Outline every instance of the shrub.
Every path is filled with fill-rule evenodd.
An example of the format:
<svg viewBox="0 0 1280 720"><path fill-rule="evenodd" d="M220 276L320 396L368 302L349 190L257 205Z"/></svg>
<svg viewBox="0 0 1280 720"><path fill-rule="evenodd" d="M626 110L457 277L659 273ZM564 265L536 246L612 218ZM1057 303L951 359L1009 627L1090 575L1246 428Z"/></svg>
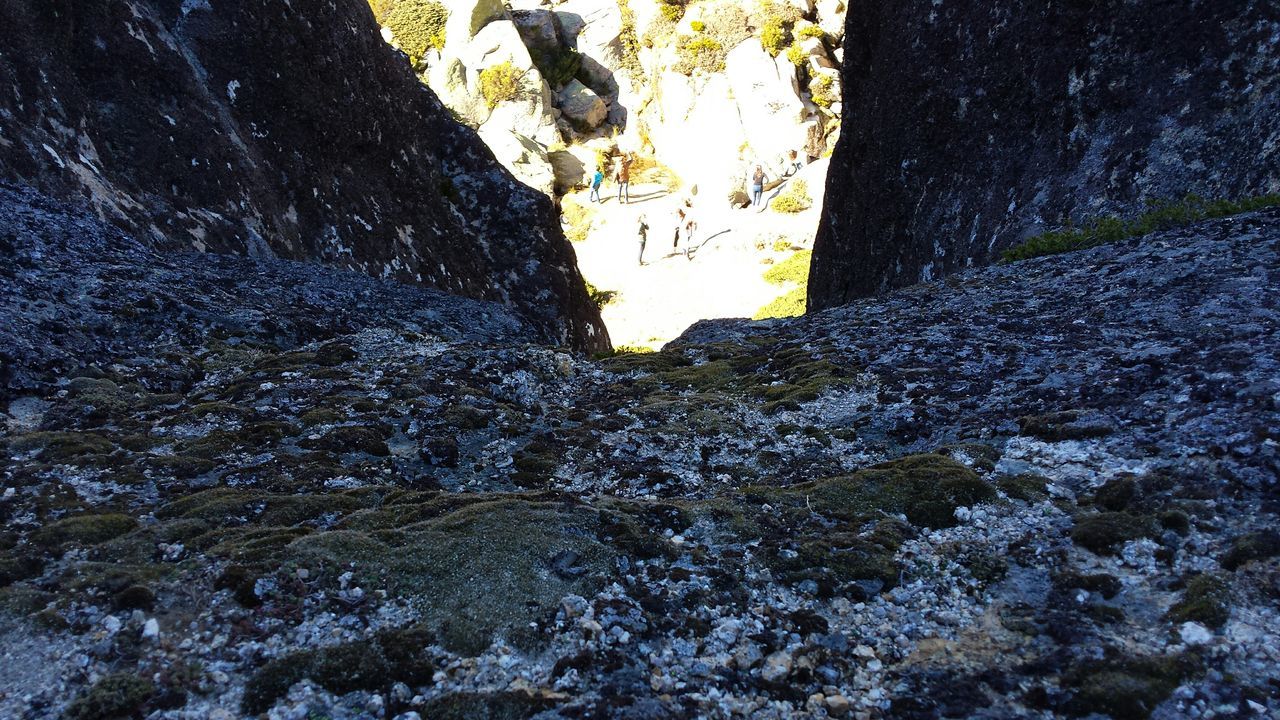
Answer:
<svg viewBox="0 0 1280 720"><path fill-rule="evenodd" d="M813 251L803 249L766 271L763 276L766 281L778 285L796 284L794 288L759 309L752 317L756 320L797 316L805 314L808 276Z"/></svg>
<svg viewBox="0 0 1280 720"><path fill-rule="evenodd" d="M691 29L695 32L701 33L706 30L706 26L705 22L698 20L694 20L690 22Z"/></svg>
<svg viewBox="0 0 1280 720"><path fill-rule="evenodd" d="M833 91L834 86L834 82L831 76L823 73L817 73L810 83L809 88L812 102L816 105L823 108L830 108L838 99Z"/></svg>
<svg viewBox="0 0 1280 720"><path fill-rule="evenodd" d="M601 290L588 281L584 280L589 297L592 303L598 308L602 309L607 305L617 299L618 295L618 291L606 290Z"/></svg>
<svg viewBox="0 0 1280 720"><path fill-rule="evenodd" d="M682 4L676 3L670 3L665 1L661 3L660 10L663 17L672 22L676 22L682 17L684 10Z"/></svg>
<svg viewBox="0 0 1280 720"><path fill-rule="evenodd" d="M639 58L640 43L636 34L634 13L630 8L628 0L619 0L618 4L620 9L621 23L619 38L622 50L621 57L622 68L634 73L638 73L642 70Z"/></svg>
<svg viewBox="0 0 1280 720"><path fill-rule="evenodd" d="M761 34L760 38L762 47L771 56L776 57L785 45L786 41L785 39L786 33L780 22L775 19L770 19L761 29Z"/></svg>
<svg viewBox="0 0 1280 720"><path fill-rule="evenodd" d="M576 75L582 64L582 56L574 50L558 46L553 50L538 48L530 50L531 58L535 66L551 86L555 88L560 88L568 84Z"/></svg>
<svg viewBox="0 0 1280 720"><path fill-rule="evenodd" d="M565 236L572 242L583 242L587 237L592 225L594 211L569 198L565 198L561 204L561 213L563 222L566 227ZM608 168L604 164L601 168Z"/></svg>
<svg viewBox="0 0 1280 720"><path fill-rule="evenodd" d="M772 284L783 285L790 283L802 284L807 282L812 255L812 250L803 250L795 253L785 260L775 265L763 274L765 280Z"/></svg>
<svg viewBox="0 0 1280 720"><path fill-rule="evenodd" d="M397 45L407 54L415 65L421 62L423 55L430 49L442 49L445 44L445 24L449 11L440 3L433 0L399 0L386 18L386 25L391 31Z"/></svg>
<svg viewBox="0 0 1280 720"><path fill-rule="evenodd" d="M486 68L480 72L479 77L480 92L491 110L502 102L513 100L518 97L520 90L520 81L523 75L509 60L508 61Z"/></svg>
<svg viewBox="0 0 1280 720"><path fill-rule="evenodd" d="M773 200L771 207L776 211L786 213L799 213L812 206L812 199L809 195L806 182L800 178L791 182L786 190Z"/></svg>
<svg viewBox="0 0 1280 720"><path fill-rule="evenodd" d="M825 31L823 31L821 27L815 24L809 24L800 28L797 32L797 36L802 39L815 37L821 39L825 38Z"/></svg>
<svg viewBox="0 0 1280 720"><path fill-rule="evenodd" d="M787 59L794 65L798 67L804 66L806 61L807 55L800 46L799 44L792 44L788 49L786 55Z"/></svg>
<svg viewBox="0 0 1280 720"><path fill-rule="evenodd" d="M1181 227L1203 220L1223 217L1280 205L1280 194L1263 195L1232 201L1222 199L1209 200L1190 194L1180 201L1153 201L1148 210L1135 218L1125 219L1115 216L1095 218L1080 228L1068 227L1034 236L1003 253L1000 260L1005 263L1088 248L1146 235L1153 232Z"/></svg>
<svg viewBox="0 0 1280 720"><path fill-rule="evenodd" d="M394 9L396 0L367 0L376 20L380 26L385 25L389 16Z"/></svg>
<svg viewBox="0 0 1280 720"><path fill-rule="evenodd" d="M683 36L677 40L677 53L678 59L672 69L685 75L692 75L696 69L710 73L721 72L725 69L726 52L723 45L712 37L704 36L693 37Z"/></svg>
<svg viewBox="0 0 1280 720"><path fill-rule="evenodd" d="M798 8L787 4L779 4L768 0L761 4L759 13L760 40L763 49L775 58L788 43L789 30L800 17Z"/></svg>

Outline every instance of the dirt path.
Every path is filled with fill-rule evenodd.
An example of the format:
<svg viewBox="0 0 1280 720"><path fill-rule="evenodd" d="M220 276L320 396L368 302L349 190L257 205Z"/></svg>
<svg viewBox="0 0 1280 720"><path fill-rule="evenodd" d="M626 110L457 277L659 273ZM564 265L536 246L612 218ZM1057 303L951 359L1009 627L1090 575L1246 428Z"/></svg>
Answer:
<svg viewBox="0 0 1280 720"><path fill-rule="evenodd" d="M660 347L700 319L749 316L789 289L766 282L761 275L770 265L792 253L791 247L811 247L818 214L817 208L793 216L769 211L740 210L694 198L697 223L692 253L687 257L683 237L677 253L672 251L676 209L686 196L681 192L671 193L658 184L636 184L629 204L618 203L615 186L602 188L603 203L589 203L587 191L572 195L573 200L597 210L595 222L585 241L575 244L579 266L585 278L600 290L618 293L601 311L615 346ZM637 217L645 214L649 227L643 267L638 262ZM811 188L822 188L816 165L801 171Z"/></svg>

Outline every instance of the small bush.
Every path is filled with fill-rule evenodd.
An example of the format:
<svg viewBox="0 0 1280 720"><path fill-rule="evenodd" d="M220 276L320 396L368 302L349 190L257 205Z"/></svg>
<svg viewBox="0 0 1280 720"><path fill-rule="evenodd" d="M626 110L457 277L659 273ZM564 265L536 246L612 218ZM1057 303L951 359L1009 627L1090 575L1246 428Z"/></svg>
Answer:
<svg viewBox="0 0 1280 720"><path fill-rule="evenodd" d="M699 70L710 73L721 72L725 70L725 59L727 54L723 45L712 37L704 36L693 37L683 36L677 40L677 53L678 59L672 70L688 76Z"/></svg>
<svg viewBox="0 0 1280 720"><path fill-rule="evenodd" d="M1190 194L1180 201L1157 201L1150 203L1148 210L1135 218L1123 219L1116 216L1109 216L1093 219L1080 228L1068 227L1035 236L1003 253L1000 260L1005 263L1089 248L1142 236L1158 231L1183 227L1199 221L1224 217L1280 205L1280 193L1245 198L1235 201L1221 199L1209 200Z"/></svg>
<svg viewBox="0 0 1280 720"><path fill-rule="evenodd" d="M698 20L694 20L690 22L691 29L695 32L701 33L706 30L706 26L705 22Z"/></svg>
<svg viewBox="0 0 1280 720"><path fill-rule="evenodd" d="M115 673L104 677L74 700L66 709L63 716L69 720L109 720L115 718L140 716L142 707L157 694L156 686L150 681L134 675L125 673Z"/></svg>
<svg viewBox="0 0 1280 720"><path fill-rule="evenodd" d="M566 238L575 243L584 241L589 234L593 221L594 211L569 198L565 198L561 204L562 221L566 228L565 232ZM601 168L607 168L607 165L602 165Z"/></svg>
<svg viewBox="0 0 1280 720"><path fill-rule="evenodd" d="M791 213L798 213L812 207L812 199L808 192L807 183L801 179L796 179L789 184L788 188L772 201L771 206L776 212Z"/></svg>
<svg viewBox="0 0 1280 720"><path fill-rule="evenodd" d="M806 310L807 282L812 255L812 251L804 250L796 253L766 271L763 276L766 281L779 285L795 284L796 287L762 307L752 317L756 320L799 316L804 314Z"/></svg>
<svg viewBox="0 0 1280 720"><path fill-rule="evenodd" d="M762 48L771 56L776 57L786 44L785 31L780 23L775 22L771 20L767 24L762 27L760 39Z"/></svg>
<svg viewBox="0 0 1280 720"><path fill-rule="evenodd" d="M678 22L683 15L685 8L685 4L684 0L659 0L660 10L662 16L667 20L671 22Z"/></svg>
<svg viewBox="0 0 1280 720"><path fill-rule="evenodd" d="M508 61L483 69L479 75L479 83L480 91L488 106L491 110L502 102L514 100L518 97L521 89L520 82L523 75L510 61Z"/></svg>
<svg viewBox="0 0 1280 720"><path fill-rule="evenodd" d="M810 82L809 88L812 102L816 105L823 108L830 108L839 98L833 93L834 82L831 76L826 74L817 74Z"/></svg>
<svg viewBox="0 0 1280 720"><path fill-rule="evenodd" d="M618 292L611 290L601 290L588 281L584 280L589 297L596 307L602 309L609 304L618 298Z"/></svg>
<svg viewBox="0 0 1280 720"><path fill-rule="evenodd" d="M442 49L445 44L445 23L449 14L447 9L440 3L433 0L399 0L386 18L386 25L391 31L396 43L410 58L415 65L420 63L424 54L430 49Z"/></svg>
<svg viewBox="0 0 1280 720"><path fill-rule="evenodd" d="M815 24L810 24L804 26L797 31L797 36L802 39L809 38L817 38L821 39L825 38L825 31L823 31L821 27Z"/></svg>
<svg viewBox="0 0 1280 720"><path fill-rule="evenodd" d="M531 58L535 66L553 88L562 88L572 80L581 68L582 56L574 50L558 46L553 50L547 50L540 48L530 49Z"/></svg>
<svg viewBox="0 0 1280 720"><path fill-rule="evenodd" d="M798 8L787 4L779 4L768 0L760 5L759 16L760 38L762 48L774 58L788 45L790 29L800 17Z"/></svg>
<svg viewBox="0 0 1280 720"><path fill-rule="evenodd" d="M788 49L786 55L787 59L794 65L798 67L804 66L808 55L802 49L799 44L792 44Z"/></svg>
<svg viewBox="0 0 1280 720"><path fill-rule="evenodd" d="M630 8L628 0L618 0L621 18L621 26L619 37L622 50L621 57L622 68L633 73L639 73L642 69L639 59L640 42L636 34L634 13Z"/></svg>

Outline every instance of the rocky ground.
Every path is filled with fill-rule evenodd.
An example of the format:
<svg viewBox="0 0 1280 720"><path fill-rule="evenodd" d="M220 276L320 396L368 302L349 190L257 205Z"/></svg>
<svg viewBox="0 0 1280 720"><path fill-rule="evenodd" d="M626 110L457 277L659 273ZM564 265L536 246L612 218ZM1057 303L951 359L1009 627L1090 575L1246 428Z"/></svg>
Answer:
<svg viewBox="0 0 1280 720"><path fill-rule="evenodd" d="M1280 537L1275 516L1280 390L1280 210L1241 216L1086 252L977 271L790 321L700 323L662 352L592 359L528 342L528 329L494 306L298 267L189 255L160 263L98 225L19 196L0 233L5 246L3 351L8 408L0 498L0 716L20 718L267 718L1056 717L1257 717L1280 712ZM36 236L23 218L37 217L62 232Z"/></svg>

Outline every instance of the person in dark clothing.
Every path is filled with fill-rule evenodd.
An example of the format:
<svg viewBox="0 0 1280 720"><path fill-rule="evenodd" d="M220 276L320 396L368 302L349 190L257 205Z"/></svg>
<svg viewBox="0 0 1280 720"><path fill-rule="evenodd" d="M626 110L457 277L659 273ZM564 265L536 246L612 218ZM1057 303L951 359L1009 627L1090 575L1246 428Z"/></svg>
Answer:
<svg viewBox="0 0 1280 720"><path fill-rule="evenodd" d="M647 241L647 235L648 227L645 215L641 214L638 218L637 229L639 244L638 262L640 266L644 266L643 257Z"/></svg>

